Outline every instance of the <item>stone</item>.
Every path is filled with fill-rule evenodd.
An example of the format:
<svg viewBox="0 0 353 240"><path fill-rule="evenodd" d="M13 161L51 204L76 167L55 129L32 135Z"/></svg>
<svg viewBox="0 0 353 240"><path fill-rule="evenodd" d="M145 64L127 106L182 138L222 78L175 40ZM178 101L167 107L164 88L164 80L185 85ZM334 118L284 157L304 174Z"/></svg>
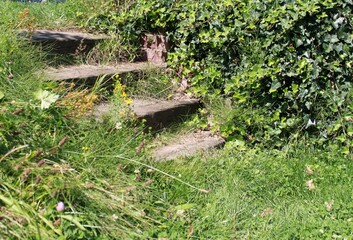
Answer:
<svg viewBox="0 0 353 240"><path fill-rule="evenodd" d="M176 136L176 138L172 143L162 147L158 148L154 151L153 156L154 161L167 161L176 159L182 157L188 157L193 155L201 151L204 151L220 147L224 145L225 141L223 138L215 134L210 131L200 131L198 132L194 132L186 134L180 136Z"/></svg>

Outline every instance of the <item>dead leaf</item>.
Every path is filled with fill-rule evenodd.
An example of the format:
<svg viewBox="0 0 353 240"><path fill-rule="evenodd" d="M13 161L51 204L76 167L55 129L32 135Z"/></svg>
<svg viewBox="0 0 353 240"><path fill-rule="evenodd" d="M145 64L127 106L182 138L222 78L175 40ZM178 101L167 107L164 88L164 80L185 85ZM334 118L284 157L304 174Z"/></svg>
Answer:
<svg viewBox="0 0 353 240"><path fill-rule="evenodd" d="M143 149L145 145L144 141L142 141L138 147L136 149L136 153L140 153L142 149Z"/></svg>
<svg viewBox="0 0 353 240"><path fill-rule="evenodd" d="M211 191L212 190L200 189L199 190L200 192L205 193L210 193Z"/></svg>
<svg viewBox="0 0 353 240"><path fill-rule="evenodd" d="M59 142L58 147L60 147L66 143L69 138L70 137L66 136Z"/></svg>
<svg viewBox="0 0 353 240"><path fill-rule="evenodd" d="M121 171L122 171L124 167L122 163L119 163L117 167L118 170Z"/></svg>
<svg viewBox="0 0 353 240"><path fill-rule="evenodd" d="M314 171L310 168L311 167L307 165L306 168L306 174L310 175L314 174Z"/></svg>
<svg viewBox="0 0 353 240"><path fill-rule="evenodd" d="M193 235L194 231L194 229L193 225L190 225L189 228L188 232L188 236L189 238Z"/></svg>
<svg viewBox="0 0 353 240"><path fill-rule="evenodd" d="M264 209L260 214L260 217L263 217L261 218L272 215L273 213L273 209L269 208Z"/></svg>
<svg viewBox="0 0 353 240"><path fill-rule="evenodd" d="M11 114L15 115L18 115L23 112L24 112L24 109L19 109L15 111Z"/></svg>
<svg viewBox="0 0 353 240"><path fill-rule="evenodd" d="M147 186L151 185L154 181L155 180L151 179L147 181L142 185Z"/></svg>
<svg viewBox="0 0 353 240"><path fill-rule="evenodd" d="M330 202L327 202L326 200L325 205L327 210L330 211L332 210L334 202L332 199Z"/></svg>
<svg viewBox="0 0 353 240"><path fill-rule="evenodd" d="M309 190L314 190L316 188L314 184L313 180L309 180L306 182L306 186L307 186Z"/></svg>
<svg viewBox="0 0 353 240"><path fill-rule="evenodd" d="M61 224L61 219L60 218L58 219L54 222L53 221L53 226L56 227Z"/></svg>
<svg viewBox="0 0 353 240"><path fill-rule="evenodd" d="M176 211L176 215L180 217L182 217L184 215L185 211L185 210L180 209Z"/></svg>

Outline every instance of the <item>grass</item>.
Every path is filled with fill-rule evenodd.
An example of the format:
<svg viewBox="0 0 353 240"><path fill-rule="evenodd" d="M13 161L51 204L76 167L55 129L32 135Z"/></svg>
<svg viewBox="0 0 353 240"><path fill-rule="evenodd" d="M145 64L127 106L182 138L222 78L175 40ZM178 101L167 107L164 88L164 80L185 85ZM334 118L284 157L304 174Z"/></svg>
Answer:
<svg viewBox="0 0 353 240"><path fill-rule="evenodd" d="M64 4L27 4L4 1L0 10L0 31L0 91L5 96L0 99L0 230L2 239L230 239L350 239L352 235L352 179L353 169L350 158L333 149L322 149L312 146L309 140L290 143L288 149L281 151L272 148L240 146L229 142L223 150L215 150L170 162L158 163L151 161L150 148L173 138L174 130L160 132L156 139L142 131L144 127L126 121L119 130L115 128L116 121L125 120L106 117L100 122L85 117L75 118L67 117L74 101L96 94L109 92L98 87L93 91L78 89L75 95L67 96L74 91L45 81L33 73L50 64L46 54L16 38L15 28L21 20L18 16L26 7L35 18L28 26L56 28L79 27L83 25L81 12L90 16L93 12L92 6L99 0L86 2L69 1ZM167 98L172 85L167 78L158 72L144 76L128 88L115 91L115 95L105 98L114 98L120 106L125 98L122 92L126 90L130 96L136 94L147 96ZM59 99L47 109L40 109L40 101L35 96L39 89L59 95ZM182 132L193 128L202 120L196 117L178 128ZM231 114L227 106L220 103L217 110L207 109L222 117L222 111ZM56 208L59 202L65 203L65 210L59 212ZM89 102L80 102L79 107L85 108ZM147 146L137 151L142 141Z"/></svg>
<svg viewBox="0 0 353 240"><path fill-rule="evenodd" d="M201 239L248 239L323 239L330 238L335 235L344 238L348 238L352 235L351 224L351 195L352 182L349 177L352 173L352 167L348 159L339 154L311 148L307 146L298 145L288 152L274 150L254 149L248 149L240 152L232 149L227 149L192 158L162 164L158 167L170 173L181 177L188 182L200 188L212 190L208 194L192 191L186 186L166 178L160 182L162 187L156 187L159 192L168 197L165 201L174 205L192 204L191 208L184 211L180 216L174 211L174 217L170 221L168 231L160 232L160 237L184 238L189 233L189 226L193 226L194 232L193 237ZM175 219L184 222L183 227L175 225ZM313 180L314 186L311 190L308 186L308 180Z"/></svg>
<svg viewBox="0 0 353 240"><path fill-rule="evenodd" d="M16 31L9 30L19 28L17 23L22 21L14 17L28 9L33 18L27 17L32 21L26 26L51 27L43 19L54 20L60 15L59 21L66 22L66 27L71 25L71 12L64 12L64 7L75 6L73 1L68 1L66 5L46 4L45 5L13 3L6 1L1 9L3 25L1 26L2 34L0 41L1 57L1 74L0 89L2 96L0 109L0 144L1 168L0 173L1 237L7 239L96 239L139 238L144 235L143 228L156 223L142 212L149 204L139 201L146 192L142 182L136 180L137 175L133 173L135 169L133 165L125 163L119 168L121 160L101 157L98 161L96 155L119 155L127 157L135 156L135 149L145 137L139 127L132 127L124 131L114 131L114 123L106 122L102 125L92 120L83 118L79 119L66 117L70 111L69 105L78 99L67 97L70 90L51 83L44 82L35 72L49 64L46 54L35 48L27 45L16 37ZM40 100L36 100L36 92L41 89L59 95L58 104L47 109L40 109ZM65 205L65 212L55 211L56 206L61 200ZM74 96L83 98L95 92L83 91ZM60 104L65 98L66 104Z"/></svg>

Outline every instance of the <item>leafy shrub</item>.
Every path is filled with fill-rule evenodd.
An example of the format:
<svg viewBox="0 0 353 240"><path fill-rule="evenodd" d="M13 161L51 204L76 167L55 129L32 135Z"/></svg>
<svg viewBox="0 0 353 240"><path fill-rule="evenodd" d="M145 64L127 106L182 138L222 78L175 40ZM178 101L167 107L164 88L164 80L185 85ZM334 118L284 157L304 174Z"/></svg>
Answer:
<svg viewBox="0 0 353 240"><path fill-rule="evenodd" d="M287 137L294 131L314 133L323 141L334 138L348 147L353 133L350 126L352 110L351 98L352 54L352 0L333 1L329 0L270 0L260 1L220 0L193 1L189 0L176 1L153 0L155 1L136 1L127 12L114 12L98 17L107 29L115 30L136 44L138 37L142 32L164 32L173 44L173 48L169 58L169 64L176 69L179 78L187 78L191 82L193 92L200 96L216 97L220 96L231 97L236 117L228 125L233 129L224 131L226 136L229 132L243 137L251 135L254 141L262 141L266 140L277 141Z"/></svg>

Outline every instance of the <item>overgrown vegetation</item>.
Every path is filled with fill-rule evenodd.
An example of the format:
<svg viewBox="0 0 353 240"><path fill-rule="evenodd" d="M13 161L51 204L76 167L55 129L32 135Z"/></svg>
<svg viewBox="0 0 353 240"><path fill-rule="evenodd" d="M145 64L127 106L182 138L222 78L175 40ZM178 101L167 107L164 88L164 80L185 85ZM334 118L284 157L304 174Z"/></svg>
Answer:
<svg viewBox="0 0 353 240"><path fill-rule="evenodd" d="M352 4L351 0L339 1L298 0L232 1L226 0L184 1L133 1L69 0L62 4L26 4L7 1L1 3L0 14L0 149L0 238L11 239L246 239L315 239L336 238L349 239L352 235L352 167L350 158L352 130L351 78L352 46ZM95 62L134 58L141 32L161 32L167 35L173 46L168 61L174 72L171 79L156 72L131 85L128 89L115 78L116 82L112 95L108 96L100 81L91 89L80 86L61 85L44 81L36 72L55 61L47 54L17 38L17 30L24 29L46 28L82 28L114 34L116 38L90 57ZM130 95L138 94L167 98L171 82L187 79L191 86L189 91L202 98L206 107L192 120L178 127L183 130L198 127L219 131L229 139L225 148L166 163L157 163L150 161L149 149L173 137L171 130L157 133L152 140L150 135L143 133L143 127L126 120L126 108L131 104ZM84 116L101 96L110 100L117 105L117 113L98 121Z"/></svg>
<svg viewBox="0 0 353 240"><path fill-rule="evenodd" d="M318 140L319 145L349 153L351 149L352 131L351 123L352 107L351 101L352 27L352 2L348 0L334 1L286 1L282 0L248 1L211 0L205 1L135 1L127 12L114 12L100 16L93 23L112 31L116 31L135 43L142 32L160 32L167 35L174 47L169 57L169 65L175 69L178 79L188 78L192 92L207 99L222 97L230 99L233 110L225 121L223 116L215 116L213 129L221 131L224 136L243 141L247 139L252 142L282 147L286 144L288 137L294 138L308 134Z"/></svg>
<svg viewBox="0 0 353 240"><path fill-rule="evenodd" d="M48 64L46 54L17 37L17 32L24 27L36 28L41 25L42 12L35 12L42 6L47 10L46 14L57 14L56 9L75 6L76 1L70 1L63 5L24 5L5 1L0 10L1 22L0 29L2 33L0 39L0 140L0 238L9 239L92 239L143 238L145 228L156 223L152 219L147 217L143 210L155 211L148 204L141 201L142 197L148 190L143 184L152 174L145 174L146 169L139 170L127 162L121 162L122 158L137 158L135 150L145 137L138 126L131 126L123 131L116 127L116 123L106 119L102 124L83 116L91 109L101 90L99 84L92 89L61 85L45 82L37 72ZM74 9L70 8L62 18L67 25L72 23L66 19L76 20L69 16ZM120 99L122 92L117 91L114 97ZM92 3L82 4L78 6L89 8ZM7 18L9 14L19 18Z"/></svg>

